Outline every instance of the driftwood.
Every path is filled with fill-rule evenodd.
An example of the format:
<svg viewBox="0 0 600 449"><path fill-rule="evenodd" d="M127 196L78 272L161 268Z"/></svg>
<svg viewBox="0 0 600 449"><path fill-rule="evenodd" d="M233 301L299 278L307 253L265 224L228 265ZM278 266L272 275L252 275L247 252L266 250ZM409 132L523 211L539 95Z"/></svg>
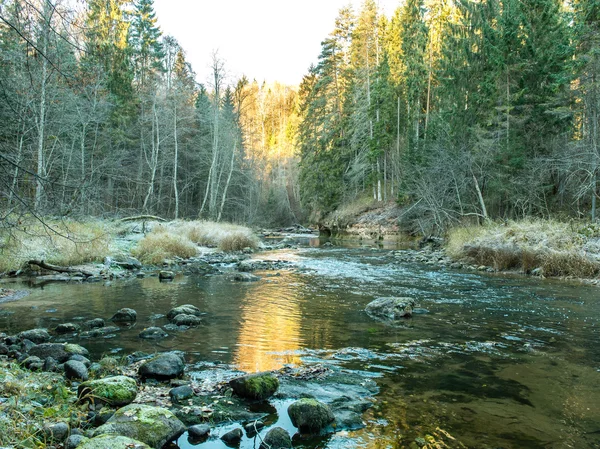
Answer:
<svg viewBox="0 0 600 449"><path fill-rule="evenodd" d="M140 215L138 216L128 217L120 219L119 221L121 222L125 222L143 220L154 220L164 222L168 221L167 220L163 218L157 216L149 215Z"/></svg>
<svg viewBox="0 0 600 449"><path fill-rule="evenodd" d="M30 265L36 265L43 269L63 273L80 274L86 277L94 276L94 274L90 272L84 270L68 267L62 267L46 263L42 260L31 260L27 262Z"/></svg>

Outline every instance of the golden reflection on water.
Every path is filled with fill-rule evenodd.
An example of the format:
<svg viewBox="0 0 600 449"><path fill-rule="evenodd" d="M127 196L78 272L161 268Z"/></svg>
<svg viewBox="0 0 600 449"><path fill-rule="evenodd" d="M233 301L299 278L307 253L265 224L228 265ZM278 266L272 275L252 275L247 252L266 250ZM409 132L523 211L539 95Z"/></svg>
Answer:
<svg viewBox="0 0 600 449"><path fill-rule="evenodd" d="M259 282L248 289L246 295L240 305L242 310L237 345L234 356L234 362L238 368L248 372L259 372L280 369L286 364L299 363L299 357L291 352L300 349L302 345L301 330L301 320L302 316L299 301L295 298L288 295L274 284Z"/></svg>

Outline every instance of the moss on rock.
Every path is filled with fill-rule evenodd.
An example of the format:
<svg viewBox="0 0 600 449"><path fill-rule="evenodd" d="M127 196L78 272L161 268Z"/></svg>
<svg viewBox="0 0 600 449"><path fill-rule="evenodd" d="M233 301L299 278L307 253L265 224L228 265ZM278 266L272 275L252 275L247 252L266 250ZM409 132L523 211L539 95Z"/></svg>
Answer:
<svg viewBox="0 0 600 449"><path fill-rule="evenodd" d="M295 402L288 407L288 413L294 426L304 433L313 433L318 432L326 427L333 422L335 418L329 406L314 399L304 398Z"/></svg>
<svg viewBox="0 0 600 449"><path fill-rule="evenodd" d="M78 449L150 449L150 447L142 442L124 436L108 435L99 435L82 443L78 447Z"/></svg>
<svg viewBox="0 0 600 449"><path fill-rule="evenodd" d="M137 384L135 380L129 377L123 376L114 376L82 383L78 388L78 396L80 399L107 403L111 405L118 406L130 404L135 398L137 394Z"/></svg>
<svg viewBox="0 0 600 449"><path fill-rule="evenodd" d="M230 381L229 384L237 396L244 398L254 400L263 400L273 395L277 390L279 386L279 381L272 373L258 373L237 378Z"/></svg>

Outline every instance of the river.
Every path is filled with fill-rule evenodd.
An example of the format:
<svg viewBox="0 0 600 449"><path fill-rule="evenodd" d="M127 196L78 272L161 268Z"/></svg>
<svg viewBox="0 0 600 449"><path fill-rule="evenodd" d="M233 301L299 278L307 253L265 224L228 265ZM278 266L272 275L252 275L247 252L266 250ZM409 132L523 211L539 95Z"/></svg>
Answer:
<svg viewBox="0 0 600 449"><path fill-rule="evenodd" d="M364 414L365 429L339 433L306 447L401 448L434 428L455 438L451 447L488 448L600 448L600 289L580 283L459 271L399 261L393 249L380 249L369 246L320 247L312 245L260 254L254 257L293 261L294 269L260 272L261 281L241 283L222 275L178 277L172 283L160 283L156 277L95 284L50 284L36 288L23 300L0 305L0 329L10 334L34 327L54 328L58 323L101 317L107 319L118 309L129 306L139 313L136 326L99 339L77 340L97 358L105 354L125 355L134 351L154 352L175 349L185 351L188 363L217 362L250 372L279 369L287 364L333 364L361 372L379 385L374 407ZM191 303L206 312L203 326L172 334L158 344L138 339L138 332L145 327L167 323L163 315L174 306ZM363 310L370 301L380 296L411 296L423 312L394 326L371 319Z"/></svg>

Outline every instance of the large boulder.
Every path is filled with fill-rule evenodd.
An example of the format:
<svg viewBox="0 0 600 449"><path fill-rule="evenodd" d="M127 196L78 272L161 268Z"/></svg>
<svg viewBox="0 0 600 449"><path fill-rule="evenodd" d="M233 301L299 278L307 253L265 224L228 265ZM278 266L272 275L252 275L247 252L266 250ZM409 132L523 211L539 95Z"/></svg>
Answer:
<svg viewBox="0 0 600 449"><path fill-rule="evenodd" d="M260 445L260 449L269 449L288 448L292 448L292 443L291 438L288 432L284 429L280 427L274 427L267 432Z"/></svg>
<svg viewBox="0 0 600 449"><path fill-rule="evenodd" d="M185 425L169 410L162 408L139 404L131 404L116 411L114 415L103 425L97 428L94 432L94 436L105 435L120 435L135 439L144 443L156 449L162 448L164 444L182 434L186 429Z"/></svg>
<svg viewBox="0 0 600 449"><path fill-rule="evenodd" d="M415 302L412 298L404 297L381 297L383 298L378 298L368 304L365 309L366 313L373 318L391 321L398 320L402 318L410 318L412 315L413 307L415 306Z"/></svg>
<svg viewBox="0 0 600 449"><path fill-rule="evenodd" d="M263 400L273 395L277 390L279 386L279 381L272 373L258 373L240 377L230 381L229 384L237 396L247 399L256 400Z"/></svg>
<svg viewBox="0 0 600 449"><path fill-rule="evenodd" d="M179 377L183 374L185 366L182 357L175 353L163 353L147 361L139 367L138 372L142 378L149 378L161 380L166 380Z"/></svg>
<svg viewBox="0 0 600 449"><path fill-rule="evenodd" d="M202 324L202 319L197 316L186 314L180 314L176 316L170 321L175 325L178 326L196 326Z"/></svg>
<svg viewBox="0 0 600 449"><path fill-rule="evenodd" d="M50 336L46 329L30 329L32 330L27 330L19 333L18 336L22 341L26 339L31 341L37 344L45 343L50 340Z"/></svg>
<svg viewBox="0 0 600 449"><path fill-rule="evenodd" d="M78 396L81 400L85 400L104 403L114 406L121 406L129 404L136 398L137 392L137 384L135 380L129 377L123 376L114 376L82 383L78 388Z"/></svg>
<svg viewBox="0 0 600 449"><path fill-rule="evenodd" d="M71 354L67 353L63 344L53 343L44 343L32 347L29 351L30 356L36 356L45 361L49 357L51 357L58 362L62 363L68 360Z"/></svg>
<svg viewBox="0 0 600 449"><path fill-rule="evenodd" d="M70 343L64 345L64 349L68 354L73 355L80 355L85 357L89 356L89 351L85 348L79 345L75 344L70 344Z"/></svg>
<svg viewBox="0 0 600 449"><path fill-rule="evenodd" d="M80 445L76 449L150 449L150 447L142 442L134 439L123 436L111 435L101 435L85 441Z"/></svg>
<svg viewBox="0 0 600 449"><path fill-rule="evenodd" d="M122 308L114 314L111 320L116 323L129 323L137 321L137 312L130 308Z"/></svg>
<svg viewBox="0 0 600 449"><path fill-rule="evenodd" d="M181 314L191 315L196 316L201 316L202 312L195 306L188 304L176 307L172 309L167 313L167 317L170 322L177 316Z"/></svg>
<svg viewBox="0 0 600 449"><path fill-rule="evenodd" d="M335 418L329 406L314 399L304 398L293 403L288 407L288 411L292 424L296 427L303 433L317 433L333 422Z"/></svg>
<svg viewBox="0 0 600 449"><path fill-rule="evenodd" d="M89 376L87 367L81 361L73 360L69 360L64 364L65 378L72 380L78 380L87 381Z"/></svg>

